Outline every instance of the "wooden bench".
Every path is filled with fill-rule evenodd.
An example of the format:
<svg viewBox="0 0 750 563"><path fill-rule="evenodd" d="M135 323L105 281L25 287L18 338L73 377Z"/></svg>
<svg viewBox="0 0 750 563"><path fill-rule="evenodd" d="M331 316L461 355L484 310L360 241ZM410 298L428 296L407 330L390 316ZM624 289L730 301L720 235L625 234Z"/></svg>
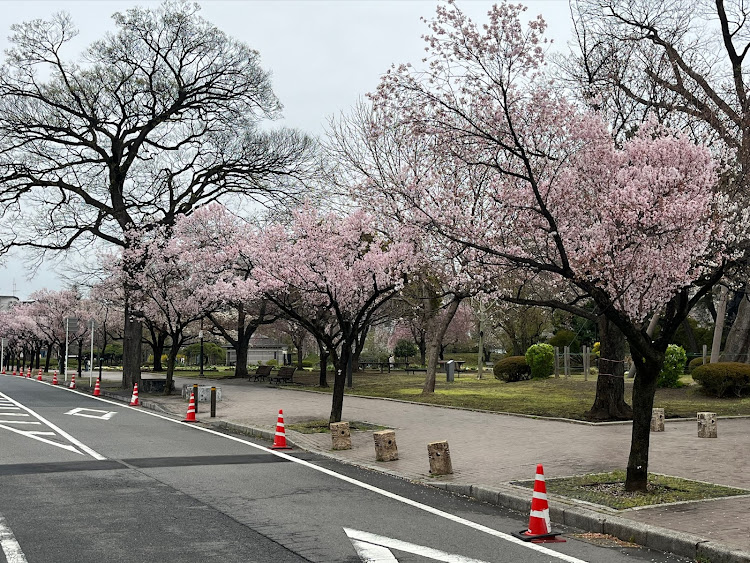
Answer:
<svg viewBox="0 0 750 563"><path fill-rule="evenodd" d="M254 381L265 381L265 379L271 376L272 366L258 366L254 375Z"/></svg>
<svg viewBox="0 0 750 563"><path fill-rule="evenodd" d="M411 373L414 374L417 372L427 372L427 369L425 368L410 368L408 367L404 370L408 373L407 374Z"/></svg>
<svg viewBox="0 0 750 563"><path fill-rule="evenodd" d="M281 366L276 375L269 378L270 381L280 384L283 383L293 383L293 375L297 368L293 366Z"/></svg>

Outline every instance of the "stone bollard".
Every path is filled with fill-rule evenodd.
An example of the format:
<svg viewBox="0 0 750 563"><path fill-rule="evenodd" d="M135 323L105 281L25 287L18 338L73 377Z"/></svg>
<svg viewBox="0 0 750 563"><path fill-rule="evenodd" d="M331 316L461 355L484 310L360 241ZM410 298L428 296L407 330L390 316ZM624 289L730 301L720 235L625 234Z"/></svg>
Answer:
<svg viewBox="0 0 750 563"><path fill-rule="evenodd" d="M698 438L717 438L717 428L716 413L708 412L697 412L698 430Z"/></svg>
<svg viewBox="0 0 750 563"><path fill-rule="evenodd" d="M393 461L398 459L398 452L395 439L395 432L391 430L374 432L373 435L375 444L376 458L377 461Z"/></svg>
<svg viewBox="0 0 750 563"><path fill-rule="evenodd" d="M430 473L434 475L443 475L452 474L453 472L449 448L447 441L441 441L439 442L432 442L427 445L430 468Z"/></svg>
<svg viewBox="0 0 750 563"><path fill-rule="evenodd" d="M332 423L329 425L332 438L332 450L347 450L352 448L350 430L348 422L340 422L336 423Z"/></svg>
<svg viewBox="0 0 750 563"><path fill-rule="evenodd" d="M650 430L653 432L665 432L665 412L663 408L652 408L652 416L650 426Z"/></svg>
<svg viewBox="0 0 750 563"><path fill-rule="evenodd" d="M194 388L197 387L197 393L195 396L196 405L199 402L210 402L211 398L212 386L206 385L194 385L184 384L182 390L182 396L184 400L189 401L190 395ZM221 387L216 387L216 401L222 401L222 392Z"/></svg>

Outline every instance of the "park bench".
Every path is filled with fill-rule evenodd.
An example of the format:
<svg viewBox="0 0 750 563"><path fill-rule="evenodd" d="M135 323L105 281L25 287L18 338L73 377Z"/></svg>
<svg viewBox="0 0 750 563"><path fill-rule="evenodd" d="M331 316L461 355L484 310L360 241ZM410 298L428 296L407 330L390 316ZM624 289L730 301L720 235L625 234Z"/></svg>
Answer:
<svg viewBox="0 0 750 563"><path fill-rule="evenodd" d="M297 367L291 366L281 366L276 375L269 378L270 381L280 384L283 383L293 383L293 375Z"/></svg>
<svg viewBox="0 0 750 563"><path fill-rule="evenodd" d="M408 367L404 370L408 373L407 374L411 373L413 374L417 372L425 372L428 370L425 368L418 368Z"/></svg>
<svg viewBox="0 0 750 563"><path fill-rule="evenodd" d="M265 381L265 379L271 375L272 366L258 366L254 375L254 381Z"/></svg>

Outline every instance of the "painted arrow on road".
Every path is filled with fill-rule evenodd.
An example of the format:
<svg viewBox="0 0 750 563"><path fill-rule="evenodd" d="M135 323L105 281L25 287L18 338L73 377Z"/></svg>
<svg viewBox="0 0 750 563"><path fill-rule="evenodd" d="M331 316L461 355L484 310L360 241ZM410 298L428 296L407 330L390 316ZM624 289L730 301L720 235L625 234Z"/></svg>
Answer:
<svg viewBox="0 0 750 563"><path fill-rule="evenodd" d="M402 541L362 531L344 528L345 532L349 538L362 561L366 563L399 563L391 551L393 549L420 556L445 563L488 563L484 561L455 554L451 554L432 548Z"/></svg>

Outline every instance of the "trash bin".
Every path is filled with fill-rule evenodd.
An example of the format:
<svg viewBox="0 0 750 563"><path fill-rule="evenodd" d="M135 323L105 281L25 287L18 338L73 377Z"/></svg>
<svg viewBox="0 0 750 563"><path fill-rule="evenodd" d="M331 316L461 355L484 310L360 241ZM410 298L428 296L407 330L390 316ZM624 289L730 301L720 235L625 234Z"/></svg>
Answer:
<svg viewBox="0 0 750 563"><path fill-rule="evenodd" d="M446 381L448 382L452 382L454 381L455 369L455 364L453 360L448 360L445 365L446 369Z"/></svg>

